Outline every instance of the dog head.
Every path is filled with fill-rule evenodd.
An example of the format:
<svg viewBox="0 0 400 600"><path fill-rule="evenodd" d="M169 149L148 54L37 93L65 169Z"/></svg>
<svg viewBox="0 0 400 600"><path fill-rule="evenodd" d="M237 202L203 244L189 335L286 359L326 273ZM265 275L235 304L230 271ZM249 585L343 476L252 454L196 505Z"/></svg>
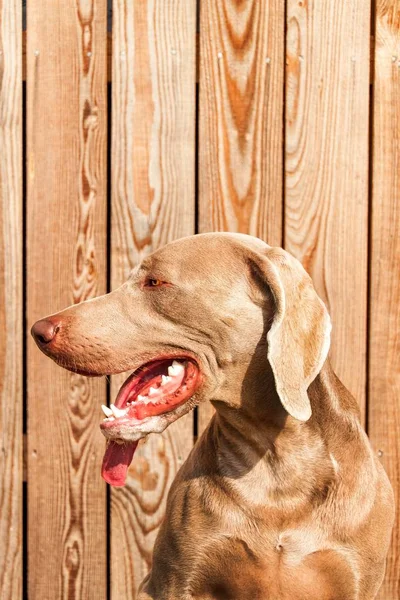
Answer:
<svg viewBox="0 0 400 600"><path fill-rule="evenodd" d="M104 435L115 444L129 442L131 451L137 440L151 432L160 432L199 402L208 399L240 409L261 385L266 372L272 370L277 395L288 414L297 419L307 420L312 413L306 390L321 369L329 350L330 322L325 306L315 292L311 280L298 261L283 250L271 247L256 238L238 234L210 233L181 239L167 245L146 258L135 268L127 282L112 293L71 307L36 323L31 330L40 349L60 365L73 371L92 376L132 371L101 426ZM118 453L121 461L125 446ZM131 458L128 451L124 464Z"/></svg>

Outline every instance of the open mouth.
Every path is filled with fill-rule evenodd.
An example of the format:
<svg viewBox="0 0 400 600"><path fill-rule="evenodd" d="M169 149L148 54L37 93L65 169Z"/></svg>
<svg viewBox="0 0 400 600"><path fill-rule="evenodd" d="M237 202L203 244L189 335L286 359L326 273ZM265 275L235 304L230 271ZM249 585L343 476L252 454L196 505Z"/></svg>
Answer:
<svg viewBox="0 0 400 600"><path fill-rule="evenodd" d="M153 432L161 433L168 425L190 410L196 403L193 396L200 383L200 373L198 365L191 359L184 357L175 357L155 360L140 366L122 385L114 404L110 407L102 406L105 417L100 427L108 442L103 461L102 476L112 486L124 486L128 469L140 439Z"/></svg>

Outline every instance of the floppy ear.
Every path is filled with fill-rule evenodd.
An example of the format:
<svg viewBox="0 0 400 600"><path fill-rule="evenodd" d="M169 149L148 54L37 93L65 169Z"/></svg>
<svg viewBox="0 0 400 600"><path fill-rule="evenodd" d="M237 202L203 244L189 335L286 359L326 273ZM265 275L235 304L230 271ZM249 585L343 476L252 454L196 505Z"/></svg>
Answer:
<svg viewBox="0 0 400 600"><path fill-rule="evenodd" d="M279 248L270 248L263 254L259 254L255 261L258 273L272 292L275 302L275 312L272 324L267 335L268 349L268 359L273 371L277 392L284 407L291 416L302 421L307 421L311 415L311 407L307 392L308 387L320 371L327 356L330 344L331 321L326 307L315 291L311 279L298 261L285 251Z"/></svg>

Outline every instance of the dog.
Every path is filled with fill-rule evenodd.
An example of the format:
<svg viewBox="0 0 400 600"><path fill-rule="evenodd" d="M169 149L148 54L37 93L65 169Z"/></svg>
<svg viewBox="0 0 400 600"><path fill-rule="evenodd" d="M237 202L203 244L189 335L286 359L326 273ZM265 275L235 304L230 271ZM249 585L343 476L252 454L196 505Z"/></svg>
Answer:
<svg viewBox="0 0 400 600"><path fill-rule="evenodd" d="M108 441L101 474L111 485L123 485L139 439L150 433L158 433L206 399L215 406L215 415L176 476L168 496L166 515L155 543L152 568L138 590L138 600L374 600L381 586L394 518L393 490L363 431L356 402L332 371L328 359L331 325L329 315L301 264L287 252L244 234L212 233L178 239L145 258L133 271L128 281L112 293L81 303L35 323L31 331L40 349L65 369L92 376L132 371L100 426Z"/></svg>

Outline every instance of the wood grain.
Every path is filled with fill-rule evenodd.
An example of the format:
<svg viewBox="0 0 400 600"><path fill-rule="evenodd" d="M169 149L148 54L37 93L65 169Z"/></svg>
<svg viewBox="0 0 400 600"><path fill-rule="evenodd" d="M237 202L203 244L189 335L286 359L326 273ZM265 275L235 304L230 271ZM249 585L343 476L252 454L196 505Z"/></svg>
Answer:
<svg viewBox="0 0 400 600"><path fill-rule="evenodd" d="M199 231L235 231L258 236L270 244L280 246L282 242L282 170L284 63L284 4L278 0L249 0L245 2L204 0L201 4L200 29L199 186ZM212 413L211 404L199 408L199 432L204 429Z"/></svg>
<svg viewBox="0 0 400 600"><path fill-rule="evenodd" d="M16 600L22 596L22 416L23 411L22 388L22 350L23 342L22 319L22 99L21 2L17 0L0 0L0 541L0 596L2 600Z"/></svg>
<svg viewBox="0 0 400 600"><path fill-rule="evenodd" d="M37 0L29 5L28 17L27 66L27 219L28 239L27 262L27 322L29 327L37 319L105 291L106 273L106 147L107 140L106 0ZM28 506L29 599L90 598L106 598L106 503L105 486L100 476L100 468L104 447L104 439L99 431L100 403L105 401L105 382L90 379L64 371L39 352L29 336L28 343Z"/></svg>
<svg viewBox="0 0 400 600"><path fill-rule="evenodd" d="M368 211L369 58L370 42L370 4L368 0L352 0L339 4L322 0L289 0L287 16L286 124L285 177L285 247L299 259L313 278L317 290L327 305L333 324L331 359L337 374L358 400L364 417L365 411L366 362Z"/></svg>
<svg viewBox="0 0 400 600"><path fill-rule="evenodd" d="M122 0L114 0L113 11L112 202L112 288L117 287L127 278L132 268L148 253L176 238L194 233L195 197L195 74L196 0L151 0L127 3ZM148 443L137 451L130 469L126 488L112 491L111 593L113 600L134 598L136 588L149 569L152 549L157 530L164 513L166 495L177 469L193 445L193 415L173 424L162 436L151 436ZM111 392L114 398L123 379L115 377Z"/></svg>
<svg viewBox="0 0 400 600"><path fill-rule="evenodd" d="M394 488L397 510L396 525L393 535L391 551L388 558L386 577L379 596L379 600L397 600L400 596L400 520L398 511L400 504L400 290L399 276L400 242L400 2L396 0L379 0L376 5L376 36L373 105L373 174L371 236L370 336L369 341L370 355L369 390L369 432L372 443L389 475Z"/></svg>
<svg viewBox="0 0 400 600"><path fill-rule="evenodd" d="M112 64L112 35L109 31L107 34L107 79L110 83L111 80ZM27 35L26 31L23 31L22 36L22 50L23 54L22 61L22 77L25 82L26 79L26 62L27 58L26 53Z"/></svg>

